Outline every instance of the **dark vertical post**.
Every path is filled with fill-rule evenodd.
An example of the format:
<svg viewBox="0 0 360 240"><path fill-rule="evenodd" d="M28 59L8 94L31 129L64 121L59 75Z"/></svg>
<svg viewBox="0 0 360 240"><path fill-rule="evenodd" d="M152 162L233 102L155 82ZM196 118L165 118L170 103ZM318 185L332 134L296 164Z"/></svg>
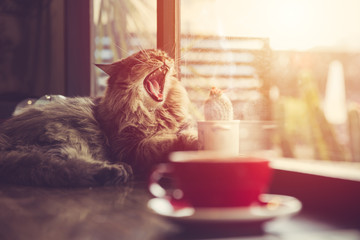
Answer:
<svg viewBox="0 0 360 240"><path fill-rule="evenodd" d="M170 56L176 60L180 58L180 0L157 0L157 48L161 49L167 52ZM178 61L176 61L176 67L179 74Z"/></svg>
<svg viewBox="0 0 360 240"><path fill-rule="evenodd" d="M91 87L91 53L91 36L90 31L91 25L90 12L91 0L65 0L65 42L66 86L66 96L89 96Z"/></svg>

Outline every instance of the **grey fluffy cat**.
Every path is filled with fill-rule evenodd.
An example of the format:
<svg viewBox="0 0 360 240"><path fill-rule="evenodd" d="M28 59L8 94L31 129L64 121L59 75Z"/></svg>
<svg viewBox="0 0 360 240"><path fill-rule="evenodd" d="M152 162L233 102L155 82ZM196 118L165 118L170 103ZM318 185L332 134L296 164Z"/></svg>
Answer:
<svg viewBox="0 0 360 240"><path fill-rule="evenodd" d="M133 175L146 176L152 165L158 162L166 161L167 153L176 150L193 150L197 148L197 136L189 127L188 99L186 92L174 75L174 65L173 60L160 50L143 50L127 58L109 65L97 65L109 75L108 84L104 97L95 99L91 98L69 98L41 106L33 106L22 113L7 120L0 127L0 182L30 185L47 186L95 186L120 184L127 181Z"/></svg>

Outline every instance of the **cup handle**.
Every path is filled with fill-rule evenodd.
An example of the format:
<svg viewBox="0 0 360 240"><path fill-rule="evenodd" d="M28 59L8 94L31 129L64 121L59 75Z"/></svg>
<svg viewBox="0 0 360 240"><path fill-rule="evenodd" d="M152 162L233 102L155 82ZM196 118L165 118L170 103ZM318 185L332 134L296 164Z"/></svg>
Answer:
<svg viewBox="0 0 360 240"><path fill-rule="evenodd" d="M173 195L174 189L171 189L171 187L166 185L165 183L161 183L161 181L165 179L169 180L170 178L170 182L173 182L173 178L172 175L173 169L171 165L166 163L162 164L160 164L156 166L154 170L150 176L149 184L148 188L151 194L156 197L161 198L173 198Z"/></svg>

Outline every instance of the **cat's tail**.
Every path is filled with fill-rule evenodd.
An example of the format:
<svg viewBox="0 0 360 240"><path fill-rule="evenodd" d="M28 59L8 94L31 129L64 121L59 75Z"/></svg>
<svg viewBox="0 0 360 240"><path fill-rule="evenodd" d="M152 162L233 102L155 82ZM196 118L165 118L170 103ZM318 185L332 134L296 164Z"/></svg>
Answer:
<svg viewBox="0 0 360 240"><path fill-rule="evenodd" d="M16 184L37 186L60 187L84 187L110 185L119 185L128 181L132 175L132 171L131 167L124 163L116 164L109 164L105 162L97 161L90 159L73 158L69 157L67 158L54 154L49 154L42 152L39 148L33 147L24 148L13 150L0 149L0 183Z"/></svg>

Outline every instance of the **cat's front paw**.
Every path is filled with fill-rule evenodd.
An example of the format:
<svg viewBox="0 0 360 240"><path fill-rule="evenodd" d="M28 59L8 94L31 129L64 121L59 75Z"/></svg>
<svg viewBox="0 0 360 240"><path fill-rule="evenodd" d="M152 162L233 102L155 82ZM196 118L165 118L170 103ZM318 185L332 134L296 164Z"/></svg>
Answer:
<svg viewBox="0 0 360 240"><path fill-rule="evenodd" d="M188 150L186 151L193 150L198 150L198 139L197 132L193 130L185 130L187 131L182 131L179 137L181 144L183 147L184 148L179 150Z"/></svg>
<svg viewBox="0 0 360 240"><path fill-rule="evenodd" d="M133 173L132 169L128 164L124 163L117 164L107 165L97 173L94 177L94 179L99 185L104 186L111 186L120 185L130 180L133 175Z"/></svg>

